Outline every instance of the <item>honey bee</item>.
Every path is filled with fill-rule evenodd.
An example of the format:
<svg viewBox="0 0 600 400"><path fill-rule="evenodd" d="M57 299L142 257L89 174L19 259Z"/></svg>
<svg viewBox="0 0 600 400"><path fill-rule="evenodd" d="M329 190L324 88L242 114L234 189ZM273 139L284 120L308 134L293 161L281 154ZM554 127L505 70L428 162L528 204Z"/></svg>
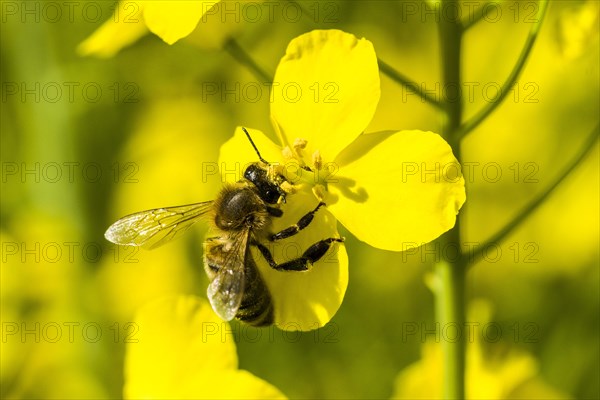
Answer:
<svg viewBox="0 0 600 400"><path fill-rule="evenodd" d="M281 185L287 181L284 176L273 172L272 165L263 158L246 129L242 128L260 160L251 164L244 171L243 178L236 183L225 185L215 200L180 206L159 208L139 212L123 217L110 226L105 233L105 239L119 245L140 246L151 249L162 245L179 236L200 219L207 217L217 235L204 241L204 267L210 281L207 291L208 298L215 312L226 321L236 318L254 326L271 325L274 321L274 310L271 296L250 251L250 246L255 246L270 266L279 271L305 271L325 255L334 242L343 242L344 238L326 238L311 245L300 257L281 263L275 261L264 241L279 241L290 237L309 226L317 212L326 203L320 202L294 224L276 233L270 232L271 219L282 217L281 203L285 203L288 193Z"/></svg>

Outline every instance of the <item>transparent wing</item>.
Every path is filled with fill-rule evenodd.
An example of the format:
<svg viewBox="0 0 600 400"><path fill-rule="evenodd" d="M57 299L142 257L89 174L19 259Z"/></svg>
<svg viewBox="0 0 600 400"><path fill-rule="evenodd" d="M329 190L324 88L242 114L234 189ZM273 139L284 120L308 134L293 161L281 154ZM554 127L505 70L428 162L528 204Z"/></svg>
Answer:
<svg viewBox="0 0 600 400"><path fill-rule="evenodd" d="M245 284L245 264L248 248L248 240L250 231L247 229L236 233L230 238L231 248L224 251L225 253L223 264L208 287L207 292L208 298L214 311L224 320L229 321L233 319L237 313L243 297Z"/></svg>
<svg viewBox="0 0 600 400"><path fill-rule="evenodd" d="M126 216L120 219L110 226L105 233L105 238L113 243L121 245L142 246L149 249L158 247L179 236L184 232L201 217L211 210L213 201L204 202L180 206L161 208L143 211Z"/></svg>

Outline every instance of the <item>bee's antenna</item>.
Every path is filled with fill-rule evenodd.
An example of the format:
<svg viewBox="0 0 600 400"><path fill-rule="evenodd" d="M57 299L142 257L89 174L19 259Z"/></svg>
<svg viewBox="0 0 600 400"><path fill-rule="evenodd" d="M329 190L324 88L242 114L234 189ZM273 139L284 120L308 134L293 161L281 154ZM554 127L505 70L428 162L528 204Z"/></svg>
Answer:
<svg viewBox="0 0 600 400"><path fill-rule="evenodd" d="M263 158L260 153L258 149L252 139L249 133L246 129L245 127L240 128L243 130L254 149L260 160L262 162L266 164L271 164Z"/></svg>

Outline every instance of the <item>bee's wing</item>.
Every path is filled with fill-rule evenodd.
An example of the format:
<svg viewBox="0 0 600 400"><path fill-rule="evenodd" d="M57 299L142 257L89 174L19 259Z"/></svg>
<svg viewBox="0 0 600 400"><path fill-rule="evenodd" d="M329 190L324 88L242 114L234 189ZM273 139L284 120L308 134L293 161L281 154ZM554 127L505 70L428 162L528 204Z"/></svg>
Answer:
<svg viewBox="0 0 600 400"><path fill-rule="evenodd" d="M248 241L250 233L249 229L234 233L230 238L231 248L227 250L223 263L216 275L208 287L207 292L208 298L214 311L223 319L228 321L234 318L240 306L243 297L245 284L245 264L248 248Z"/></svg>
<svg viewBox="0 0 600 400"><path fill-rule="evenodd" d="M105 233L105 238L113 243L121 245L142 246L149 249L155 248L177 237L184 232L201 217L205 215L211 210L213 201L204 202L180 206L161 208L143 211L126 216L120 219L110 226Z"/></svg>

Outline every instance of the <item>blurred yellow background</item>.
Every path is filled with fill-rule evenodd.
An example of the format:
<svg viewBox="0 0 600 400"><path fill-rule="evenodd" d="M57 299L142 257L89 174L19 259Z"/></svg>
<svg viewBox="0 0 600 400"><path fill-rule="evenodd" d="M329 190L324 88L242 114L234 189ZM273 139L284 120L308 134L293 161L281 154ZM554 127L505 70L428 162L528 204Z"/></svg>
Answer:
<svg viewBox="0 0 600 400"><path fill-rule="evenodd" d="M1 64L2 83L1 312L0 393L3 398L118 398L122 396L124 347L132 338L144 339L131 323L138 307L167 293L204 295L208 281L202 268L202 242L206 228L200 224L180 240L152 252L116 247L102 237L107 227L122 215L149 208L211 200L222 184L209 168L217 161L219 149L239 125L259 129L275 138L269 119L269 89L241 63L211 42L215 27L208 25L170 47L151 33L109 59L79 56L75 48L113 14L114 1L65 2L2 2ZM469 272L467 285L474 339L468 358L478 371L467 371L467 380L495 390L471 392L483 398L596 398L600 397L599 296L599 158L597 141L594 149L538 210L502 243L495 244ZM445 249L423 248L403 253L382 252L360 242L343 229L350 261L350 280L344 303L329 325L316 332L286 333L271 327L260 332L233 321L240 367L271 383L291 398L426 398L436 395L436 368L441 368L434 342L448 339L449 331L435 324L432 294L427 285L435 256ZM528 63L505 102L463 142L463 160L468 200L461 213L464 246L485 241L561 171L599 121L599 2L591 1L552 1ZM291 38L313 29L340 29L372 41L378 56L437 97L441 94L437 31L434 17L421 1L305 1L301 19L283 13L285 0L270 19L265 16L256 20L239 11L243 26L232 35L271 77ZM463 94L467 118L493 99L517 59L538 3L532 1L505 1L464 35L463 46ZM367 132L394 129L440 130L442 121L438 111L383 74L381 103ZM420 384L426 372L432 378Z"/></svg>

